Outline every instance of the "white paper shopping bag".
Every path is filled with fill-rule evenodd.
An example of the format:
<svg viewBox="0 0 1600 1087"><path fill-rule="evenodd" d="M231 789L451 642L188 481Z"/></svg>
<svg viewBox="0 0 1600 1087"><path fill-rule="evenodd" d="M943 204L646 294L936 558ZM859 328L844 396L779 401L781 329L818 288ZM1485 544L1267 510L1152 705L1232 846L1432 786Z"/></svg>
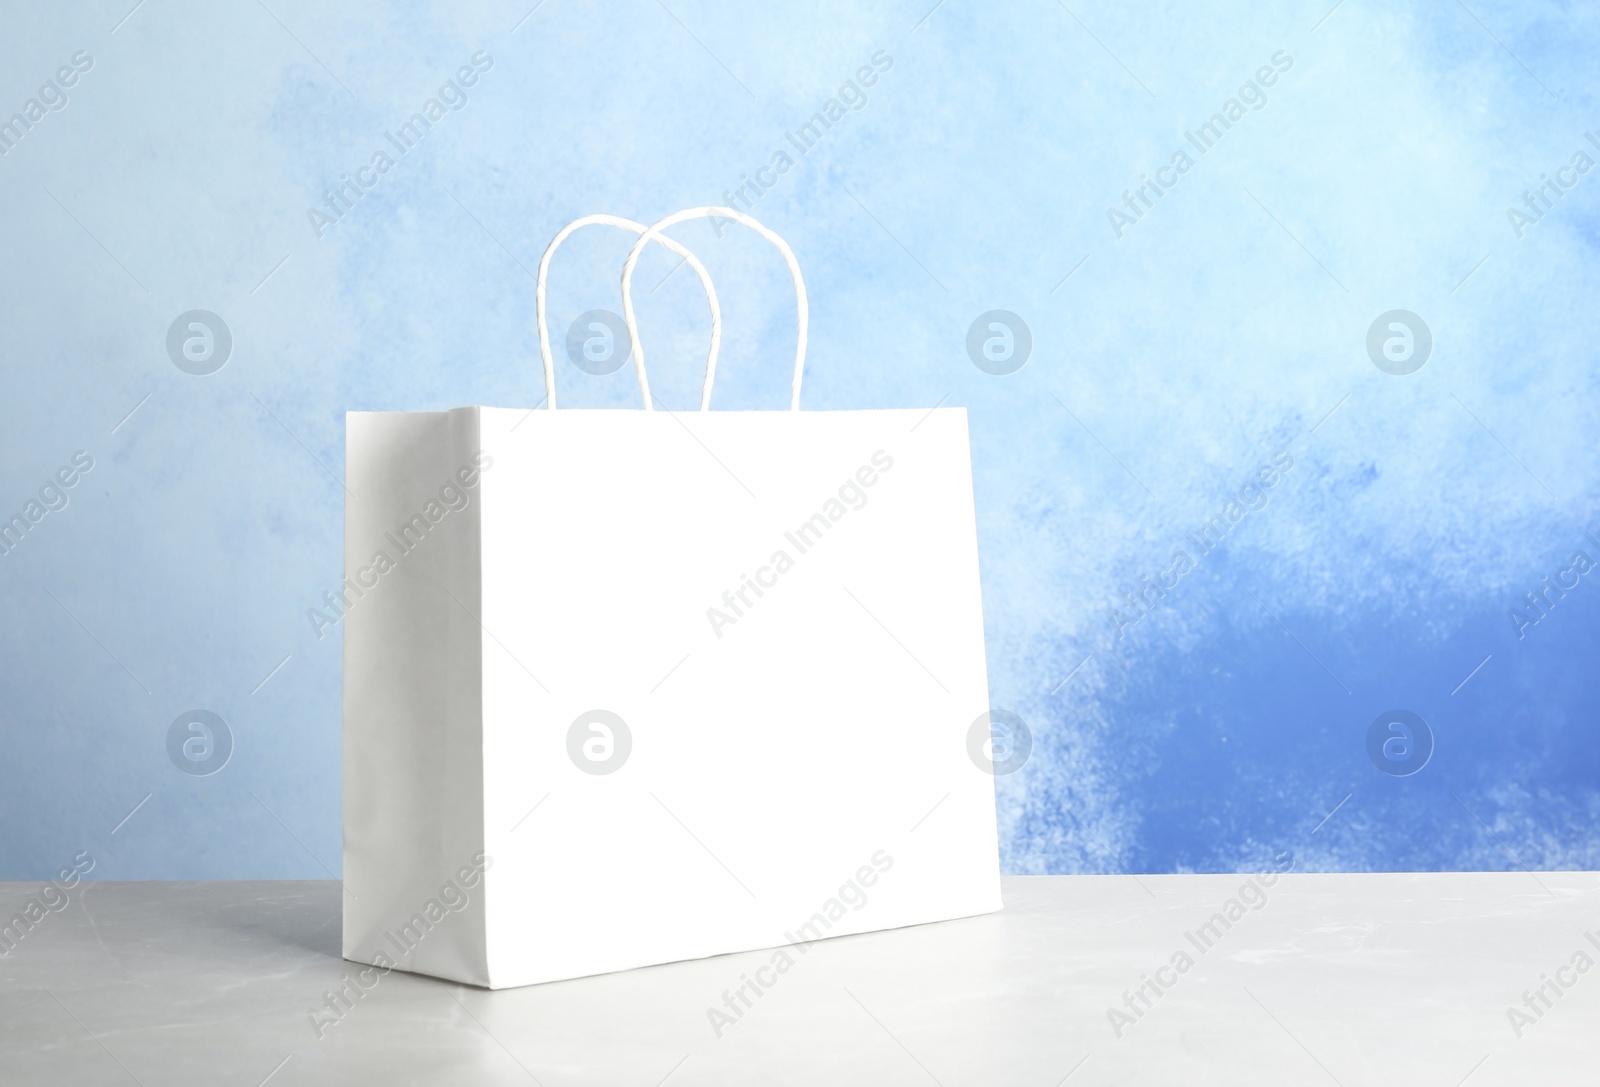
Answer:
<svg viewBox="0 0 1600 1087"><path fill-rule="evenodd" d="M641 233L624 269L624 303L645 410L559 410L543 314L543 279L560 234L540 267L540 334L549 406L537 410L472 407L443 412L349 414L345 646L345 958L498 988L767 947L781 973L820 938L986 913L1000 908L993 780L969 754L969 741L988 708L969 448L964 410L798 411L807 320L802 279L783 240L733 208L684 211L652 227L605 219ZM800 333L789 411L653 411L628 286L641 248L677 220L713 215L745 223L776 243L795 275ZM715 332L701 408L709 408L720 316L710 278L689 258L706 287Z"/></svg>

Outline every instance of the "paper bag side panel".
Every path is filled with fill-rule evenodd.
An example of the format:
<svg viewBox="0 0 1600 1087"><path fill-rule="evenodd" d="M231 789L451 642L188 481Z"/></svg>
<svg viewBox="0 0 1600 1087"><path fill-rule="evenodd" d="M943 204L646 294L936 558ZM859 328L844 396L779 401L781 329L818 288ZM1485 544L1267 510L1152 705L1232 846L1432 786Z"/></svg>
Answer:
<svg viewBox="0 0 1600 1087"><path fill-rule="evenodd" d="M481 712L480 463L477 408L444 412L347 414L346 614L344 620L344 953L345 958L481 984L487 983L484 935Z"/></svg>
<svg viewBox="0 0 1600 1087"><path fill-rule="evenodd" d="M961 526L959 532L951 534L952 572L947 587L954 626L971 640L963 655L979 662L973 684L981 693L981 706L992 708L987 665L988 651L982 595L981 561L969 421L965 406L932 412L929 441L942 441L951 451L952 509ZM1000 851L998 817L998 775L989 775L988 797L977 802L978 815L969 824L969 833L977 842L977 851L991 860L983 865L981 878L973 881L981 896L991 900L990 912L1002 909Z"/></svg>

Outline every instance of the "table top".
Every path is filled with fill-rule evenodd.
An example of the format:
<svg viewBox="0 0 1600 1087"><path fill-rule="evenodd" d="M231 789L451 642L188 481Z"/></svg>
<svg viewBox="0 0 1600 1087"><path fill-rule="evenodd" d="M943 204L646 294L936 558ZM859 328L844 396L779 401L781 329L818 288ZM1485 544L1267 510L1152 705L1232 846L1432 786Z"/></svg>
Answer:
<svg viewBox="0 0 1600 1087"><path fill-rule="evenodd" d="M340 959L340 888L330 881L84 883L66 891L66 902L40 884L0 883L0 926L34 902L39 919L0 960L0 1082L8 1085L377 1084L548 1085L838 1084L909 1085L1310 1084L1505 1087L1600 1082L1600 873L1287 874L1265 889L1242 875L1007 877L1001 914L817 942L780 975L766 950L492 993L395 970L328 1002L361 968Z"/></svg>

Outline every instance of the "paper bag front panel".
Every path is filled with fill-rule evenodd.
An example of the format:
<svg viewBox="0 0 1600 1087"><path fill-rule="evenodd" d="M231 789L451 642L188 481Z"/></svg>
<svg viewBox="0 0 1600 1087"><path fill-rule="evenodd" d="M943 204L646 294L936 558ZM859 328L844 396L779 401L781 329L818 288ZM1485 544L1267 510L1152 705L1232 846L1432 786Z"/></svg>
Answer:
<svg viewBox="0 0 1600 1087"><path fill-rule="evenodd" d="M481 411L482 445L494 462L482 480L484 842L490 857L486 938L491 986L514 985L988 912L1000 908L993 781L968 755L969 730L988 705L970 458L964 411L747 412Z"/></svg>

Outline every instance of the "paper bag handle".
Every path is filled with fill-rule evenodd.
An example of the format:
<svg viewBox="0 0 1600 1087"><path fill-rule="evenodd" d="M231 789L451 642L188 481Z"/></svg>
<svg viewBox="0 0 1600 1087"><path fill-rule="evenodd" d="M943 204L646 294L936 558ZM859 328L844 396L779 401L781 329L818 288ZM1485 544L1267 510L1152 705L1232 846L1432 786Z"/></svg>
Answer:
<svg viewBox="0 0 1600 1087"><path fill-rule="evenodd" d="M712 206L689 209L664 217L644 231L629 252L622 276L624 318L632 344L647 409L652 407L645 374L643 349L638 338L636 320L631 293L631 282L639 256L647 242L666 238L660 232L669 226L693 218L726 218L740 223L754 230L778 248L790 272L794 284L797 307L797 345L792 379L790 409L799 411L803 370L807 347L808 302L802 275L794 254L783 238L750 216L733 208ZM708 410L714 381L716 360L714 355L709 360L702 394L701 411Z"/></svg>
<svg viewBox="0 0 1600 1087"><path fill-rule="evenodd" d="M549 339L546 308L547 276L550 263L557 248L576 230L589 225L615 226L642 235L652 228L625 218L602 214L581 217L568 224L552 239L541 258L536 279L536 321L543 367L547 407L553 410L557 407L553 359ZM651 237L680 256L694 269L705 291L711 316L711 340L707 358L706 385L703 401L708 401L710 384L720 348L721 328L720 306L710 275L695 254L671 238L660 234ZM624 298L628 333L645 409L650 410L652 405L630 299Z"/></svg>

